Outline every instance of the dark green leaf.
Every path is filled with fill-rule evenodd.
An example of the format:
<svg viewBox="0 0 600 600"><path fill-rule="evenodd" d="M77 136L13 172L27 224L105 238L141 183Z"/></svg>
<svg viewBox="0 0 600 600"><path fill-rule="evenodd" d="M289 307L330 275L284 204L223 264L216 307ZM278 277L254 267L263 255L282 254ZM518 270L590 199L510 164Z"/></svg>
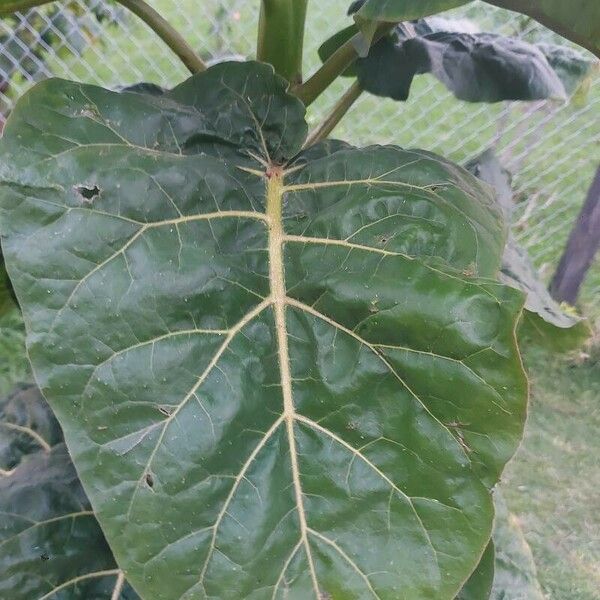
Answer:
<svg viewBox="0 0 600 600"><path fill-rule="evenodd" d="M543 44L541 43L536 45L543 53L551 66L561 80L565 89L569 95L575 93L584 80L592 73L594 67L599 62L569 47L550 44Z"/></svg>
<svg viewBox="0 0 600 600"><path fill-rule="evenodd" d="M3 136L2 232L6 261L28 324L28 347L37 378L57 414L84 485L120 565L145 599L368 598L426 600L451 600L472 571L490 538L493 510L489 491L520 440L525 414L526 384L513 334L522 306L522 294L488 279L498 272L505 234L502 218L487 187L461 168L426 152L378 146L361 149L331 141L300 152L306 133L303 105L285 92L287 83L259 63L224 63L158 97L118 92L58 80L39 84L16 105Z"/></svg>
<svg viewBox="0 0 600 600"><path fill-rule="evenodd" d="M528 15L568 39L586 48L600 57L600 3L596 0L529 0L525 2L521 0L486 0L491 4Z"/></svg>
<svg viewBox="0 0 600 600"><path fill-rule="evenodd" d="M35 385L23 385L6 397L0 400L0 471L9 472L19 464L23 456L41 450L48 450L53 446L62 441L62 433L59 425L46 402Z"/></svg>
<svg viewBox="0 0 600 600"><path fill-rule="evenodd" d="M0 477L0 597L15 600L110 600L119 572L79 482L65 446L61 443L46 451L38 451L27 456L11 474ZM132 590L127 590L118 597L122 600L136 598Z"/></svg>
<svg viewBox="0 0 600 600"><path fill-rule="evenodd" d="M414 75L431 72L459 99L472 102L496 102L506 100L531 100L567 97L561 80L539 48L525 41L488 33L469 33L456 31L457 26L447 19L430 22L424 19L415 23L416 37L408 39L399 27L372 46L367 56L359 59L344 74L358 77L362 89L373 94L406 101ZM324 61L357 31L353 26L339 32L326 41L318 51ZM583 69L582 64L574 61L569 72L567 57L552 49L559 74L572 86L576 77L575 68ZM439 30L446 25L450 30ZM551 53L550 47L546 46L546 52Z"/></svg>
<svg viewBox="0 0 600 600"><path fill-rule="evenodd" d="M493 537L495 548L495 572L491 600L544 600L544 596L538 583L535 565L531 551L525 539L516 517L510 513L500 492L496 490L494 494L494 501L496 514Z"/></svg>
<svg viewBox="0 0 600 600"><path fill-rule="evenodd" d="M371 48L367 57L357 60L355 64L356 73L362 89L378 96L387 97L402 102L408 98L413 79L416 73L417 64L408 53L403 43L395 43L391 36L386 36Z"/></svg>
<svg viewBox="0 0 600 600"><path fill-rule="evenodd" d="M61 429L37 387L33 385L22 385L0 403L0 596L13 600L40 600L44 598L71 600L113 600L112 595L117 582L118 570L83 491L63 442ZM126 583L117 600L132 600L138 597Z"/></svg>
<svg viewBox="0 0 600 600"><path fill-rule="evenodd" d="M493 542L490 541L477 567L465 584L457 596L455 600L489 600L494 579L494 571L495 551Z"/></svg>
<svg viewBox="0 0 600 600"><path fill-rule="evenodd" d="M590 328L586 320L577 315L574 310L562 306L552 298L546 286L530 259L526 250L519 245L512 235L509 235L503 256L500 280L527 293L525 312L519 328L520 341L529 341L556 351L569 351L581 346L590 334ZM512 191L510 175L503 167L493 152L489 150L467 164L467 169L491 186L496 193L497 200L507 219L510 220L513 207Z"/></svg>
<svg viewBox="0 0 600 600"><path fill-rule="evenodd" d="M351 39L358 31L357 26L353 24L337 32L329 38L319 47L318 52L319 57L323 63L340 47ZM355 62L350 65L341 75L346 77L351 76L355 78L356 74Z"/></svg>
<svg viewBox="0 0 600 600"><path fill-rule="evenodd" d="M403 44L409 57L409 64L416 64L421 72L431 72L459 99L471 102L495 102L505 100L530 100L565 97L565 91L561 81L548 63L544 55L537 47L522 40L489 33L470 34L453 32L438 32L407 40Z"/></svg>
<svg viewBox="0 0 600 600"><path fill-rule="evenodd" d="M10 309L14 307L14 303L12 287L6 271L2 254L0 253L0 317L7 313Z"/></svg>

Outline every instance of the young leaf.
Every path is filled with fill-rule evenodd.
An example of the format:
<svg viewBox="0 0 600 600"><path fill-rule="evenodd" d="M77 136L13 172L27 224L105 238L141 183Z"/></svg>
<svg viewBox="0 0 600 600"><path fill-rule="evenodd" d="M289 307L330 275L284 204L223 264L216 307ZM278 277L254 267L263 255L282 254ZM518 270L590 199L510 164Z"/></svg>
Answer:
<svg viewBox="0 0 600 600"><path fill-rule="evenodd" d="M413 600L452 600L488 544L493 517L490 490L520 440L525 415L526 385L514 337L523 295L491 280L499 267L505 234L502 219L487 188L458 166L425 152L378 146L361 149L330 141L300 152L307 131L302 103L286 93L287 82L259 63L223 63L158 97L53 80L36 85L13 110L1 142L4 168L1 198L4 252L28 326L28 347L37 378L57 414L84 485L120 566L143 598L158 600L205 598L398 598L398 590Z"/></svg>

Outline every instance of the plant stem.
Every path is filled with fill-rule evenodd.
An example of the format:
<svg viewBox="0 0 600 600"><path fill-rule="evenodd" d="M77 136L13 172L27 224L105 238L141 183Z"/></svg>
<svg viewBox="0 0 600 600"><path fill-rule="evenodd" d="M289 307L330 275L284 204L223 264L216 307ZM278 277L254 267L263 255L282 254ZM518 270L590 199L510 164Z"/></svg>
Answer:
<svg viewBox="0 0 600 600"><path fill-rule="evenodd" d="M346 68L354 62L358 56L357 52L352 42L353 38L337 49L325 62L307 81L300 85L294 90L296 94L306 106L310 105Z"/></svg>
<svg viewBox="0 0 600 600"><path fill-rule="evenodd" d="M338 101L325 119L316 129L311 132L306 141L304 147L308 147L326 138L332 131L362 93L362 90L358 81L355 81Z"/></svg>
<svg viewBox="0 0 600 600"><path fill-rule="evenodd" d="M294 92L306 106L310 105L322 92L358 58L357 45L362 39L361 34L359 32L338 48L308 80L302 84L295 87ZM392 23L384 23L379 26L372 39L372 45L389 32L396 25Z"/></svg>
<svg viewBox="0 0 600 600"><path fill-rule="evenodd" d="M207 68L205 64L184 39L157 11L142 0L118 0L116 1L126 7L148 25L182 61L183 63L192 74L204 71Z"/></svg>
<svg viewBox="0 0 600 600"><path fill-rule="evenodd" d="M302 67L304 32L308 0L262 0L259 19L257 49L257 59L271 64L277 73L285 78L293 84L299 84L302 79Z"/></svg>

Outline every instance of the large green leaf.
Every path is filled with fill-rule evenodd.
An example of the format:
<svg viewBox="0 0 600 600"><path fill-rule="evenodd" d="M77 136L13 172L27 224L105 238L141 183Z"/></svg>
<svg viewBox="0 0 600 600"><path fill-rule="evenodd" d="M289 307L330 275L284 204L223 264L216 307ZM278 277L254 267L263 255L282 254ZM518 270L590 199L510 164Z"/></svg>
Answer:
<svg viewBox="0 0 600 600"><path fill-rule="evenodd" d="M570 351L581 346L591 333L589 324L571 308L562 306L553 299L540 275L530 259L528 253L510 233L504 252L499 279L507 284L523 291L526 295L525 311L519 329L519 340L544 346L555 351ZM492 150L487 150L479 156L468 163L466 168L493 188L498 202L507 219L511 220L511 214L514 207L510 173L506 171Z"/></svg>
<svg viewBox="0 0 600 600"><path fill-rule="evenodd" d="M269 67L255 63L223 63L160 96L115 92L54 79L37 85L14 108L2 139L2 229L5 257L27 323L29 352L39 384L58 416L79 474L120 566L144 599L215 598L452 599L473 570L490 537L493 511L489 489L520 441L525 413L526 385L513 333L522 308L522 294L491 280L499 268L505 234L502 219L488 188L459 167L429 153L377 146L361 149L330 141L300 152L306 133L303 108Z"/></svg>
<svg viewBox="0 0 600 600"><path fill-rule="evenodd" d="M90 507L64 445L58 424L35 386L26 386L19 389L1 402L0 427L0 448L2 464L0 479L0 597L15 600L132 600L138 597L128 585L121 587L119 570Z"/></svg>

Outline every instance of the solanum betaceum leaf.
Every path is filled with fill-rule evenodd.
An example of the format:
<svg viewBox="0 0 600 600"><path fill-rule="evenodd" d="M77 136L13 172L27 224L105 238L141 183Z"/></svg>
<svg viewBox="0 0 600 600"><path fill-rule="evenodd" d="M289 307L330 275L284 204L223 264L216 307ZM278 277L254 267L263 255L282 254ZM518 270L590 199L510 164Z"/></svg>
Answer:
<svg viewBox="0 0 600 600"><path fill-rule="evenodd" d="M46 402L35 387L30 385L22 385L0 400L0 472L9 473L21 462L23 456L42 450L48 450L53 446L62 441L62 433L58 424Z"/></svg>
<svg viewBox="0 0 600 600"><path fill-rule="evenodd" d="M4 253L28 327L28 348L36 377L59 419L82 482L118 562L142 598L151 600L314 598L452 600L478 563L491 533L493 513L490 490L521 438L527 389L513 333L524 302L520 293L491 280L498 273L506 229L489 189L460 167L424 151L377 146L360 149L334 141L301 150L306 134L304 108L267 65L224 62L160 96L111 92L92 86L54 80L38 84L18 104L7 123L0 149L4 163L0 199Z"/></svg>
<svg viewBox="0 0 600 600"><path fill-rule="evenodd" d="M561 52L560 47L547 45L540 47L520 39L489 33L457 31L463 22L441 19L431 25L423 18L415 24L416 36L408 38L401 28L396 28L373 45L366 57L357 59L343 74L347 76L356 76L362 89L373 94L399 100L407 100L414 76L430 72L437 78L459 99L472 102L493 102L513 100L565 99L567 94L563 80L572 92L592 65L592 61L576 60L577 54L568 50ZM320 59L325 60L356 31L352 25L329 38L319 49ZM548 61L547 55L556 67L556 72ZM440 30L439 26L446 26L448 30Z"/></svg>
<svg viewBox="0 0 600 600"><path fill-rule="evenodd" d="M0 468L0 597L15 600L133 600L138 597L124 581L88 502L63 441L59 426L35 385L21 386L0 402Z"/></svg>
<svg viewBox="0 0 600 600"><path fill-rule="evenodd" d="M522 342L530 342L558 351L566 352L582 346L591 333L587 320L578 315L574 309L563 306L552 298L545 283L532 262L525 248L521 246L511 232L508 237L503 256L499 279L507 284L523 291L526 295L525 309L519 329L519 337ZM492 150L487 150L465 166L468 170L491 186L494 191L497 201L507 220L511 219L514 206L510 173L503 168L501 163Z"/></svg>

